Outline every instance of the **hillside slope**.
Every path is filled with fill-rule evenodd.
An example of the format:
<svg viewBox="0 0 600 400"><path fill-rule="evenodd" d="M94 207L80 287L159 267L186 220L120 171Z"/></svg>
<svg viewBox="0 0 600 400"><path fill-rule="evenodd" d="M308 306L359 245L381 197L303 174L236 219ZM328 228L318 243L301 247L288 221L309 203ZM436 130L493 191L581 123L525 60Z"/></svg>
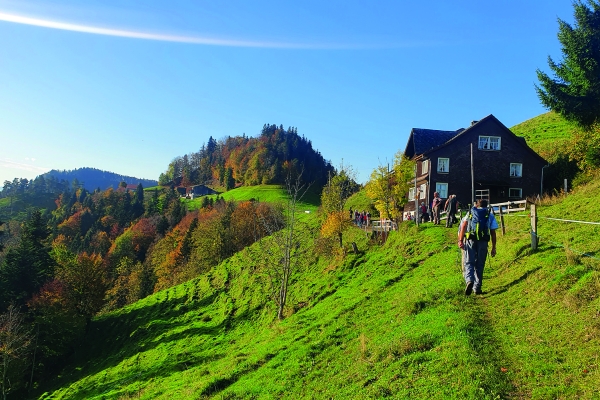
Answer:
<svg viewBox="0 0 600 400"><path fill-rule="evenodd" d="M454 230L427 224L419 228L405 223L383 246L369 245L357 229L349 239L357 241L362 254L347 256L343 261L317 256L303 272L294 276L287 318L280 322L274 319L275 311L268 299L268 278L244 251L206 274L177 287L159 292L127 307L95 319L69 367L46 390L43 399L68 399L308 398L425 398L429 399L562 398L592 399L600 397L600 302L598 295L600 289L598 225L570 223L545 219L549 217L591 221L600 221L599 183L579 188L570 196L539 207L540 248L531 255L528 214L506 216L506 236L499 235L498 256L487 263L482 296L464 297Z"/></svg>
<svg viewBox="0 0 600 400"><path fill-rule="evenodd" d="M525 138L529 146L547 160L552 162L559 156L565 153L565 146L572 138L574 134L581 132L581 129L571 122L567 121L557 113L553 112L547 112L516 125L510 128L512 132Z"/></svg>
<svg viewBox="0 0 600 400"><path fill-rule="evenodd" d="M288 194L284 186L280 185L270 185L262 184L254 186L241 186L218 195L210 195L206 197L215 199L220 197L227 201L234 201L238 202L249 201L255 201L272 203L283 202L287 202ZM316 211L320 203L320 195L319 188L309 187L307 191L301 197L298 204L304 209ZM194 210L200 208L203 201L204 197L199 197L194 199L182 199L189 210Z"/></svg>
<svg viewBox="0 0 600 400"><path fill-rule="evenodd" d="M557 193L563 188L565 179L569 182L569 187L584 182L589 182L590 179L580 175L583 166L589 163L583 160L590 158L585 153L589 146L582 138L586 136L581 129L575 124L566 120L558 114L553 112L548 112L523 122L511 128L514 133L525 138L529 146L549 162L549 168L544 171L544 180L543 185L546 191Z"/></svg>

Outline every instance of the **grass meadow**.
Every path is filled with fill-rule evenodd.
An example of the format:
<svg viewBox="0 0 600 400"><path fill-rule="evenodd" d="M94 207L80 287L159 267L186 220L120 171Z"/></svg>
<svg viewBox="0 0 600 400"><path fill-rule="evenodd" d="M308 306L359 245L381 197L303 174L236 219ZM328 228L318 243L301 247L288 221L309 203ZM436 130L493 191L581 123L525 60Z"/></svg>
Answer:
<svg viewBox="0 0 600 400"><path fill-rule="evenodd" d="M555 112L548 112L511 127L511 131L517 135L525 138L529 146L548 161L553 161L560 155L565 153L565 150L574 134L581 132L581 129L571 122L567 121Z"/></svg>
<svg viewBox="0 0 600 400"><path fill-rule="evenodd" d="M218 195L205 196L214 200L218 197L222 198L227 201L245 201L252 200L271 203L283 202L287 202L288 198L286 190L280 185L260 185L256 186L243 186L223 193ZM298 205L300 209L313 212L317 211L321 196L309 187L307 191L299 198ZM204 197L199 197L194 199L181 199L186 203L188 210L194 210L200 208Z"/></svg>
<svg viewBox="0 0 600 400"><path fill-rule="evenodd" d="M355 227L345 234L344 242L356 241L360 254L328 252L319 239L314 239L314 251L292 278L285 320L276 320L276 309L269 297L271 281L251 252L245 250L189 282L155 294L122 309L95 318L68 367L39 395L44 399L391 399L600 399L600 302L599 225L560 222L547 217L600 222L599 183L579 188L567 197L545 199L538 207L539 249L532 253L529 212L505 216L506 235L498 234L498 255L487 262L482 295L465 297L455 230L429 224L418 227L406 222L380 246ZM267 194L254 194L249 190L244 195L266 200Z"/></svg>

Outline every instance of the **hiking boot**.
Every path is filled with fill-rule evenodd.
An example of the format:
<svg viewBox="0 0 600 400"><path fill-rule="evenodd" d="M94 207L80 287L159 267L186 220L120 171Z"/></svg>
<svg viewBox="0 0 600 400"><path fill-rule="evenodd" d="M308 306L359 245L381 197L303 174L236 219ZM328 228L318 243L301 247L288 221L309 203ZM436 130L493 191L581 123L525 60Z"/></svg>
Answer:
<svg viewBox="0 0 600 400"><path fill-rule="evenodd" d="M483 291L481 290L475 290L475 294L478 295L483 295Z"/></svg>
<svg viewBox="0 0 600 400"><path fill-rule="evenodd" d="M465 295L471 295L473 287L473 282L467 282L465 290Z"/></svg>

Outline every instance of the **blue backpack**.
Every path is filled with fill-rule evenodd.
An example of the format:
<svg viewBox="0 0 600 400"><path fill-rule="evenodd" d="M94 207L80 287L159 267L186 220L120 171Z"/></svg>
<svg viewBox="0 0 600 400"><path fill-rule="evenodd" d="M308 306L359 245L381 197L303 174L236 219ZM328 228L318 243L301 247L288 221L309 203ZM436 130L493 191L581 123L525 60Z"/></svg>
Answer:
<svg viewBox="0 0 600 400"><path fill-rule="evenodd" d="M480 208L474 207L469 211L469 215L467 217L467 231L465 237L470 240L481 241L486 241L486 242L490 240L489 223L489 215L490 213L489 208Z"/></svg>

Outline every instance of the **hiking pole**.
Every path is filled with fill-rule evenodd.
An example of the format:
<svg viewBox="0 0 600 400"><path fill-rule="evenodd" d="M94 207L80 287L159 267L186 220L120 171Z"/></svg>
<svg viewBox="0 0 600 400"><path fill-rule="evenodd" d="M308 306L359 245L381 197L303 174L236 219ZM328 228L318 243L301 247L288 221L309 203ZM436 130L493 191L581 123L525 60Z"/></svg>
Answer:
<svg viewBox="0 0 600 400"><path fill-rule="evenodd" d="M458 248L457 260L456 264L460 269L462 275L464 272L464 264L463 259L464 257L463 252L464 250L459 247ZM459 261L460 259L460 263Z"/></svg>
<svg viewBox="0 0 600 400"><path fill-rule="evenodd" d="M458 249L458 251L456 259L456 266L459 266L459 262L460 254L461 250L459 246ZM462 266L461 269L462 271Z"/></svg>

